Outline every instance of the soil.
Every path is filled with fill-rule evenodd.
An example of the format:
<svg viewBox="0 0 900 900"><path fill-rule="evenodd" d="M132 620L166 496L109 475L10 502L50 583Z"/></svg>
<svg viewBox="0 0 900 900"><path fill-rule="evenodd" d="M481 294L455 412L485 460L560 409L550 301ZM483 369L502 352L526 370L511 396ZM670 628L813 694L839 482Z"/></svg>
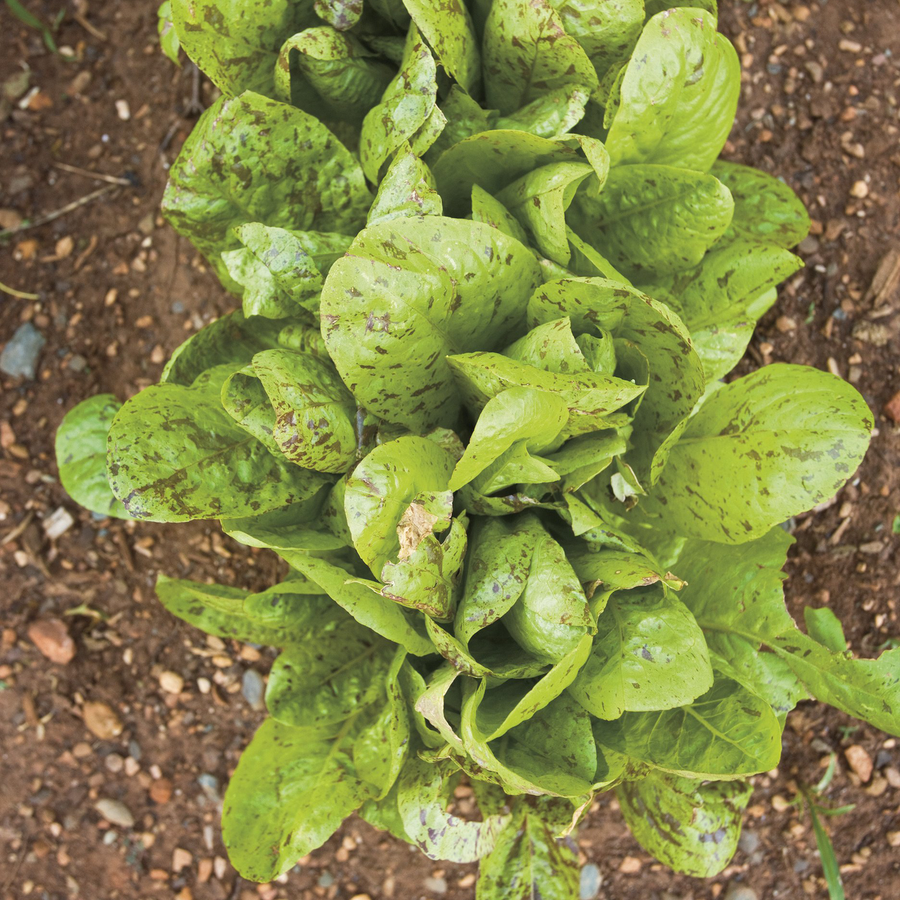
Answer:
<svg viewBox="0 0 900 900"><path fill-rule="evenodd" d="M265 675L273 657L250 647L207 639L167 614L152 595L156 573L256 587L272 583L281 565L268 553L248 551L203 524L174 527L97 520L74 505L57 482L52 439L65 410L98 391L126 397L158 378L165 358L189 333L235 306L187 243L178 239L156 214L168 167L193 124L191 67L176 69L158 52L154 4L47 0L29 5L48 22L65 10L56 38L78 57L71 63L47 51L38 35L1 10L0 85L28 66L32 91L0 126L0 229L53 212L104 187L108 191L43 225L0 239L0 283L38 299L1 295L0 343L27 320L46 338L36 380L0 380L0 619L0 898L276 898L473 899L474 867L435 863L355 819L278 883L261 887L242 882L227 863L219 835L220 794L260 716L241 691L246 670ZM900 390L900 287L869 291L879 266L900 244L900 9L896 0L813 0L807 4L723 1L720 23L742 54L743 102L725 156L775 173L793 185L812 211L815 232L800 248L808 267L781 290L777 306L762 323L742 367L787 360L833 370L857 385L876 414L877 433L859 474L828 507L798 518L786 586L790 608L801 622L803 606L829 605L844 622L852 650L869 657L900 640L900 523L900 430L885 406ZM816 783L834 752L839 762L826 802L855 808L828 821L849 898L893 900L900 896L900 753L897 741L830 709L809 702L789 717L780 769L757 778L740 850L725 873L707 882L676 876L650 859L628 834L613 799L601 798L578 837L583 862L599 865L607 900L697 900L730 896L743 885L761 900L828 896L810 823L793 801L799 783ZM74 641L75 659L56 665L39 652L28 633L32 622L59 618ZM121 801L135 821L131 828L107 819L94 806L103 799ZM74 520L61 536L50 540L44 526L60 507ZM99 708L116 717L102 739L85 726ZM126 180L116 186L64 169L66 165Z"/></svg>

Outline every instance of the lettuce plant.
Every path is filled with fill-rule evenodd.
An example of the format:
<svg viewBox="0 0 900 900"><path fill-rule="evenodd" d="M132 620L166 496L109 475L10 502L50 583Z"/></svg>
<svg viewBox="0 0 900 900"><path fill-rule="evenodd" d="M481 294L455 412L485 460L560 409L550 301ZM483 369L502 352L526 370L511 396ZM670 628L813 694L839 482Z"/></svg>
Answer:
<svg viewBox="0 0 900 900"><path fill-rule="evenodd" d="M775 365L729 380L777 286L802 265L789 250L808 232L808 215L789 188L769 175L717 159L733 122L741 78L735 50L717 30L712 0L685 7L644 0L172 0L161 9L160 31L170 56L183 47L222 92L198 123L174 165L163 205L168 220L199 249L242 305L180 345L157 383L121 404L106 394L69 412L56 439L61 479L72 497L96 513L165 522L214 519L239 543L273 550L288 564L285 580L260 593L160 577L157 594L171 612L211 634L280 648L265 693L269 715L245 751L226 795L222 828L232 861L245 878L270 881L323 843L353 811L438 860L482 861L479 899L578 896L572 833L598 794L613 790L635 838L663 863L698 877L720 872L734 852L751 777L778 765L785 716L801 700L815 698L900 735L900 649L866 661L847 653L832 615L815 610L801 632L785 608L781 572L792 538L778 525L834 496L862 460L874 422L860 395L838 377L798 365ZM448 811L456 783L470 781L479 811L468 817Z"/></svg>

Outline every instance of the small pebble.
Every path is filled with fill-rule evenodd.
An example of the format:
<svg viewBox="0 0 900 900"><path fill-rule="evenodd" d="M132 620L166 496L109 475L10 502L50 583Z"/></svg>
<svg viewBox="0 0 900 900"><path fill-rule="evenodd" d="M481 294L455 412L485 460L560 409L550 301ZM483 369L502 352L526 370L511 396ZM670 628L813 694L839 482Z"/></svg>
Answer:
<svg viewBox="0 0 900 900"><path fill-rule="evenodd" d="M265 684L263 678L256 670L251 668L245 671L242 678L241 690L244 697L254 710L262 710L264 705L263 700L265 689Z"/></svg>
<svg viewBox="0 0 900 900"><path fill-rule="evenodd" d="M602 876L598 866L592 863L588 863L582 867L580 875L579 892L579 896L580 900L593 900L599 896L599 892L602 884Z"/></svg>
<svg viewBox="0 0 900 900"><path fill-rule="evenodd" d="M164 778L160 778L152 783L149 790L149 795L154 802L161 805L167 803L171 798L173 791L173 783L168 779Z"/></svg>
<svg viewBox="0 0 900 900"><path fill-rule="evenodd" d="M85 726L97 737L103 740L109 740L121 734L124 726L116 714L107 703L96 701L91 701L84 704L83 713Z"/></svg>
<svg viewBox="0 0 900 900"><path fill-rule="evenodd" d="M320 876L317 883L319 887L327 888L333 885L335 880L333 875L328 870L324 870Z"/></svg>
<svg viewBox="0 0 900 900"><path fill-rule="evenodd" d="M55 664L66 665L74 658L76 651L75 643L69 634L66 625L62 620L55 618L50 618L33 622L28 626L28 636L44 656Z"/></svg>
<svg viewBox="0 0 900 900"><path fill-rule="evenodd" d="M758 835L755 831L744 829L739 840L739 846L742 851L748 855L754 853L758 848L760 844L760 839Z"/></svg>
<svg viewBox="0 0 900 900"><path fill-rule="evenodd" d="M176 695L182 692L184 685L184 681L181 675L172 671L163 671L159 676L159 682L161 687L165 692Z"/></svg>
<svg viewBox="0 0 900 900"><path fill-rule="evenodd" d="M865 749L859 745L852 745L845 750L844 754L851 768L859 777L861 781L865 783L869 781L872 775L873 769L873 763L871 758Z"/></svg>
<svg viewBox="0 0 900 900"><path fill-rule="evenodd" d="M104 761L105 767L112 773L117 774L123 770L124 766L124 761L123 757L115 753L107 755Z"/></svg>
<svg viewBox="0 0 900 900"><path fill-rule="evenodd" d="M446 894L448 887L446 879L442 877L429 877L424 880L424 885L426 889L435 893L436 894Z"/></svg>
<svg viewBox="0 0 900 900"><path fill-rule="evenodd" d="M726 892L724 900L759 900L758 895L755 890L747 886L732 883Z"/></svg>
<svg viewBox="0 0 900 900"><path fill-rule="evenodd" d="M74 518L65 508L60 506L52 513L44 518L42 524L47 537L51 540L56 540L71 528L74 523Z"/></svg>
<svg viewBox="0 0 900 900"><path fill-rule="evenodd" d="M176 873L178 873L192 864L193 858L192 853L182 848L178 847L173 851L172 866L172 870Z"/></svg>
<svg viewBox="0 0 900 900"><path fill-rule="evenodd" d="M218 779L214 775L207 773L203 773L197 777L197 781L206 796L215 803L220 800Z"/></svg>
<svg viewBox="0 0 900 900"><path fill-rule="evenodd" d="M869 193L869 188L867 183L863 180L858 180L852 186L850 192L851 196L858 199L863 199L867 197Z"/></svg>
<svg viewBox="0 0 900 900"><path fill-rule="evenodd" d="M120 801L112 799L105 798L98 801L95 805L95 809L108 821L112 824L124 828L132 828L136 822L131 812L125 804Z"/></svg>
<svg viewBox="0 0 900 900"><path fill-rule="evenodd" d="M30 323L26 322L19 326L0 354L0 370L8 375L33 380L36 375L37 364L39 355L46 342L42 334Z"/></svg>

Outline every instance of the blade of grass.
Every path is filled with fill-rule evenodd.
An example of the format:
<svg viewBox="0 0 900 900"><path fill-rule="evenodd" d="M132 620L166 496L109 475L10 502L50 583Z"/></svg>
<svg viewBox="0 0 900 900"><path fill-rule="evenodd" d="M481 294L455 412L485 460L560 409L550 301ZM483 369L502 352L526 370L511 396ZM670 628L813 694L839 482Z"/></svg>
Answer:
<svg viewBox="0 0 900 900"><path fill-rule="evenodd" d="M830 900L846 900L839 869L832 843L817 814L816 806L810 797L806 795L807 805L811 816L813 828L822 864L823 872L828 888Z"/></svg>
<svg viewBox="0 0 900 900"><path fill-rule="evenodd" d="M5 0L7 6L15 17L27 26L40 31L45 44L52 53L57 54L58 49L51 30L36 16L23 6L19 0Z"/></svg>

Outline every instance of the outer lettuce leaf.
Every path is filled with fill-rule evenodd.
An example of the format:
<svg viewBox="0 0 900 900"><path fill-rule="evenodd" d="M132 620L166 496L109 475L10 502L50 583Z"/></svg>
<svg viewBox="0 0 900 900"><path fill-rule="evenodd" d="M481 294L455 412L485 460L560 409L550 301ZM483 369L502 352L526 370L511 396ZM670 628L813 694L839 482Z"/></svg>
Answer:
<svg viewBox="0 0 900 900"><path fill-rule="evenodd" d="M433 176L424 162L414 154L408 144L404 144L397 153L379 187L374 201L368 213L367 225L371 226L385 222L391 219L408 217L441 216L443 211L440 195L436 192Z"/></svg>
<svg viewBox="0 0 900 900"><path fill-rule="evenodd" d="M800 633L784 605L781 572L791 538L777 527L765 535L749 543L731 547L689 540L677 563L679 571L690 583L682 594L714 650L724 657L749 688L766 697L775 709L783 713L808 694L891 733L900 735L900 650L889 650L875 660L854 659L849 654L815 641L816 629L812 629L813 638Z"/></svg>
<svg viewBox="0 0 900 900"><path fill-rule="evenodd" d="M463 349L491 349L518 335L528 297L539 280L539 268L531 253L517 241L484 224L429 216L420 220L397 219L365 229L353 243L350 253L332 267L322 293L321 308L324 340L340 374L360 404L386 420L422 432L434 426L455 427L461 403L445 356Z"/></svg>
<svg viewBox="0 0 900 900"><path fill-rule="evenodd" d="M802 260L774 244L757 243L739 238L709 252L697 267L641 285L642 290L669 306L679 314L687 327L703 364L705 379L710 383L723 377L740 361L751 338L757 322L777 300L774 287L802 267Z"/></svg>
<svg viewBox="0 0 900 900"><path fill-rule="evenodd" d="M699 878L713 877L724 869L735 853L741 829L741 814L748 804L752 791L751 785L741 782L724 782L703 784L697 781L652 773L639 781L624 783L617 788L617 794L625 820L635 837L648 852L677 871Z"/></svg>
<svg viewBox="0 0 900 900"><path fill-rule="evenodd" d="M315 23L312 0L171 0L171 14L180 44L187 54L228 98L249 90L272 96L274 87L273 74L279 48L285 37Z"/></svg>
<svg viewBox="0 0 900 900"><path fill-rule="evenodd" d="M684 167L704 172L710 168L724 145L732 126L740 92L740 67L736 52L726 37L717 33L715 16L702 10L679 8L659 13L647 23L621 79L616 106L606 141L613 164L651 163Z"/></svg>
<svg viewBox="0 0 900 900"><path fill-rule="evenodd" d="M494 126L498 130L522 130L538 136L552 139L566 135L584 118L586 105L589 99L589 92L581 87L566 85L543 95L507 116L498 118Z"/></svg>
<svg viewBox="0 0 900 900"><path fill-rule="evenodd" d="M784 182L757 169L717 159L710 172L729 188L735 201L735 216L723 239L756 241L789 249L800 243L809 232L810 221L808 212L793 190Z"/></svg>
<svg viewBox="0 0 900 900"><path fill-rule="evenodd" d="M249 91L231 99L223 96L204 113L173 165L162 205L165 215L178 232L189 238L214 266L227 287L235 288L221 259L221 253L242 246L232 229L250 221L292 230L354 233L362 226L371 197L356 159L319 120L296 108Z"/></svg>
<svg viewBox="0 0 900 900"><path fill-rule="evenodd" d="M233 422L217 400L222 381L188 387L172 383L150 386L126 402L113 421L108 436L108 467L111 489L133 518L177 522L195 519L247 516L266 512L312 496L325 483L321 475L297 467L269 452L264 445Z"/></svg>
<svg viewBox="0 0 900 900"><path fill-rule="evenodd" d="M781 753L781 727L770 705L731 679L718 677L712 689L689 705L661 712L629 712L613 723L594 720L595 735L600 746L624 755L634 761L668 773L689 778L712 780L734 780L769 770L778 764Z"/></svg>
<svg viewBox="0 0 900 900"><path fill-rule="evenodd" d="M56 432L55 451L61 483L71 498L87 509L97 514L126 519L131 518L121 501L114 496L109 484L107 468L107 438L112 421L122 406L112 394L100 394L84 400L67 413Z"/></svg>
<svg viewBox="0 0 900 900"><path fill-rule="evenodd" d="M208 634L220 637L276 647L284 647L304 642L313 628L328 622L336 623L338 615L343 615L330 599L318 593L319 588L301 577L283 582L261 592L254 593L226 585L212 585L158 575L156 586L157 597L169 612Z"/></svg>
<svg viewBox="0 0 900 900"><path fill-rule="evenodd" d="M704 403L670 453L668 464L651 496L640 506L655 516L658 527L692 537L724 543L742 543L767 533L774 525L830 499L856 470L867 448L873 424L872 415L862 398L852 387L835 376L806 367L776 363L719 389Z"/></svg>
<svg viewBox="0 0 900 900"><path fill-rule="evenodd" d="M482 860L476 896L478 900L532 900L537 897L546 900L573 900L578 896L579 876L578 859L569 846L556 839L551 828L539 813L517 815L498 837L494 849Z"/></svg>

